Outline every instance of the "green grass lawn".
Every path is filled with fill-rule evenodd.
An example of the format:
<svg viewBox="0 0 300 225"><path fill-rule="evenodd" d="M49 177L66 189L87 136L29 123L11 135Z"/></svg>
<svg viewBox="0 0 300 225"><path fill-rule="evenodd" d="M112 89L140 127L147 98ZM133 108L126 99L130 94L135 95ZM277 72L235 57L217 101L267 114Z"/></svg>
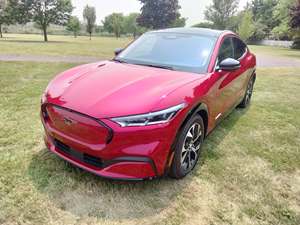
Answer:
<svg viewBox="0 0 300 225"><path fill-rule="evenodd" d="M118 39L109 37L93 37L90 42L89 37L82 37L75 38L71 36L67 36L49 35L49 42L47 43L43 42L43 38L41 35L19 34L5 34L5 38L0 39L0 54L34 55L69 56L92 56L101 58L109 58L113 56L113 50L120 47L124 47L133 40L129 38L122 38Z"/></svg>
<svg viewBox="0 0 300 225"><path fill-rule="evenodd" d="M300 59L300 50L296 50L287 48L277 47L269 46L265 46L249 45L250 50L257 54L268 55L275 56L288 57L292 58L296 58Z"/></svg>
<svg viewBox="0 0 300 225"><path fill-rule="evenodd" d="M163 179L138 183L118 183L102 179L72 166L46 150L42 140L43 130L39 118L40 96L50 79L57 73L74 65L68 64L44 63L37 64L29 63L10 63L0 62L0 178L0 224L163 224L237 224L272 224L299 225L300 221L300 90L300 72L296 69L259 69L252 105L248 110L236 110L214 130L205 143L201 162L191 174L182 180Z"/></svg>

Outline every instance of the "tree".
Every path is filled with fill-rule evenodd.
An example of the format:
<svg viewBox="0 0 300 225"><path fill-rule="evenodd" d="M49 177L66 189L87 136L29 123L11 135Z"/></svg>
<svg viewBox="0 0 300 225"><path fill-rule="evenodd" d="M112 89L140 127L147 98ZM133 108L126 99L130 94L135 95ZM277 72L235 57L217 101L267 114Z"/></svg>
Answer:
<svg viewBox="0 0 300 225"><path fill-rule="evenodd" d="M72 16L69 21L67 25L67 28L66 29L71 32L73 32L75 38L76 38L81 28L80 25L81 25L79 20L78 17L74 16Z"/></svg>
<svg viewBox="0 0 300 225"><path fill-rule="evenodd" d="M30 21L35 22L37 26L43 31L44 37L44 41L48 42L47 29L50 24L65 25L69 19L73 9L72 5L71 0L9 0L9 7L10 13L15 21L20 24L24 24Z"/></svg>
<svg viewBox="0 0 300 225"><path fill-rule="evenodd" d="M83 16L86 23L86 29L88 34L89 32L90 38L91 41L92 34L95 26L96 18L96 9L93 7L89 7L91 6L86 5L85 9L84 7Z"/></svg>
<svg viewBox="0 0 300 225"><path fill-rule="evenodd" d="M10 18L10 20L14 25L14 23L25 24L31 21L32 17L32 8L33 4L32 0L6 0L8 4L6 10L7 8L7 12Z"/></svg>
<svg viewBox="0 0 300 225"><path fill-rule="evenodd" d="M234 14L236 11L238 7L238 0L213 0L213 3L206 9L205 14L205 18L209 21L213 22L215 28L220 29L226 29L228 25L230 19Z"/></svg>
<svg viewBox="0 0 300 225"><path fill-rule="evenodd" d="M13 13L11 7L12 3L8 0L0 0L0 38L3 38L2 26L4 25L8 25L16 23L15 22L13 18Z"/></svg>
<svg viewBox="0 0 300 225"><path fill-rule="evenodd" d="M244 11L241 11L230 17L227 24L226 29L230 30L237 33L240 25L241 23L241 18L243 18L244 14L244 12L247 10L242 10Z"/></svg>
<svg viewBox="0 0 300 225"><path fill-rule="evenodd" d="M290 25L292 29L300 29L300 0L298 0L296 4L295 5L290 7L290 15L291 17L290 21Z"/></svg>
<svg viewBox="0 0 300 225"><path fill-rule="evenodd" d="M140 14L138 13L132 13L125 17L124 18L123 28L125 33L132 34L134 39L136 37L139 29L139 25L137 23L137 18L138 18Z"/></svg>
<svg viewBox="0 0 300 225"><path fill-rule="evenodd" d="M34 22L42 29L44 36L44 41L48 42L47 29L50 24L62 25L66 25L71 15L73 8L71 1L72 0L31 0L32 2L32 17Z"/></svg>
<svg viewBox="0 0 300 225"><path fill-rule="evenodd" d="M166 28L172 26L172 25L176 19L180 17L180 15L179 11L180 7L178 3L178 0L139 0L143 5L141 9L141 14L137 19L138 24L141 26L152 29L159 29Z"/></svg>
<svg viewBox="0 0 300 225"><path fill-rule="evenodd" d="M181 17L180 17L176 18L176 19L171 26L174 27L185 27L187 18Z"/></svg>
<svg viewBox="0 0 300 225"><path fill-rule="evenodd" d="M290 18L291 16L290 23L289 23L292 30L293 28L294 34L295 32L294 38L294 42L292 47L298 49L300 49L300 0L297 0L296 4L290 8Z"/></svg>
<svg viewBox="0 0 300 225"><path fill-rule="evenodd" d="M0 0L0 38L3 38L2 30L2 26L3 24L7 24L8 22L7 12L6 8L7 6L7 2L4 0Z"/></svg>
<svg viewBox="0 0 300 225"><path fill-rule="evenodd" d="M246 10L248 11L245 11L240 24L238 28L238 33L243 40L247 42L252 36L254 34L255 30L255 29L252 12L250 10Z"/></svg>
<svg viewBox="0 0 300 225"><path fill-rule="evenodd" d="M114 33L117 39L118 38L119 38L124 29L124 17L122 13L112 13L112 14L106 17L105 18L103 22L104 29L110 33Z"/></svg>
<svg viewBox="0 0 300 225"><path fill-rule="evenodd" d="M270 36L271 32L279 23L279 19L273 17L273 13L274 9L278 2L278 0L252 0L251 6L250 7L252 11L255 24L263 28L262 32L264 33L263 38L268 37Z"/></svg>
<svg viewBox="0 0 300 225"><path fill-rule="evenodd" d="M295 1L296 0L279 0L277 5L274 7L273 14L273 20L278 20L279 22L279 24L275 27L273 28L271 32L273 36L277 39L289 40L290 39L292 35L290 31L289 22L291 18L290 17L288 8L289 9L290 8Z"/></svg>
<svg viewBox="0 0 300 225"><path fill-rule="evenodd" d="M192 26L192 27L205 28L214 29L214 24L211 22L202 22L198 23Z"/></svg>

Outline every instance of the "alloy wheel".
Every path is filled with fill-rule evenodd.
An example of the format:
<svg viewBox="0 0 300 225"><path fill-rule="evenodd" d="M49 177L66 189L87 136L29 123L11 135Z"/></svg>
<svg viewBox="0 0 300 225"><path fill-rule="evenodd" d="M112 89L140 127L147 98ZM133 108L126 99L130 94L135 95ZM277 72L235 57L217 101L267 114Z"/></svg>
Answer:
<svg viewBox="0 0 300 225"><path fill-rule="evenodd" d="M245 101L247 105L250 101L253 93L254 82L254 79L251 79L248 84L246 94Z"/></svg>
<svg viewBox="0 0 300 225"><path fill-rule="evenodd" d="M202 138L201 139L202 133L202 129L200 124L196 122L191 126L186 135L185 139L183 143L181 155L181 167L184 171L188 171L192 169L195 165L199 156L199 151L201 146Z"/></svg>

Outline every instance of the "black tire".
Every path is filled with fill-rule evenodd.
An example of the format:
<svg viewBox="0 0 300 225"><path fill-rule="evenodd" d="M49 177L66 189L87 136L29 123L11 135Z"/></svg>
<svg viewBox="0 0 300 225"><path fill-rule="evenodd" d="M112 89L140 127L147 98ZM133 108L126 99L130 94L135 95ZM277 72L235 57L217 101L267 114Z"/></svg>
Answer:
<svg viewBox="0 0 300 225"><path fill-rule="evenodd" d="M255 76L252 76L249 81L247 85L247 87L244 97L242 101L238 106L238 108L245 108L250 104L253 92L253 90L255 82Z"/></svg>
<svg viewBox="0 0 300 225"><path fill-rule="evenodd" d="M202 144L204 139L205 133L204 125L203 120L200 115L195 115L187 121L181 130L176 141L174 152L174 156L169 175L174 178L179 179L184 177L193 170L198 161L201 151ZM199 137L197 138L198 135L197 130L201 132ZM192 129L195 129L193 134ZM195 137L190 137L193 136Z"/></svg>

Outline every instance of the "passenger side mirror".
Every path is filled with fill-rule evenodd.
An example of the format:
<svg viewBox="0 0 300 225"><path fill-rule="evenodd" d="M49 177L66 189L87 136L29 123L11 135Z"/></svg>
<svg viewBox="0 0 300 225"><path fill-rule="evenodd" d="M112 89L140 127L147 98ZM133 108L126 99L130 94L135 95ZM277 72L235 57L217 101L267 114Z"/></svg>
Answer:
<svg viewBox="0 0 300 225"><path fill-rule="evenodd" d="M123 48L119 48L115 49L114 53L115 55L116 56L120 54L123 50Z"/></svg>
<svg viewBox="0 0 300 225"><path fill-rule="evenodd" d="M229 71L233 71L238 69L242 66L241 65L239 61L232 58L226 58L228 59L224 59L219 65L217 69L220 70Z"/></svg>

